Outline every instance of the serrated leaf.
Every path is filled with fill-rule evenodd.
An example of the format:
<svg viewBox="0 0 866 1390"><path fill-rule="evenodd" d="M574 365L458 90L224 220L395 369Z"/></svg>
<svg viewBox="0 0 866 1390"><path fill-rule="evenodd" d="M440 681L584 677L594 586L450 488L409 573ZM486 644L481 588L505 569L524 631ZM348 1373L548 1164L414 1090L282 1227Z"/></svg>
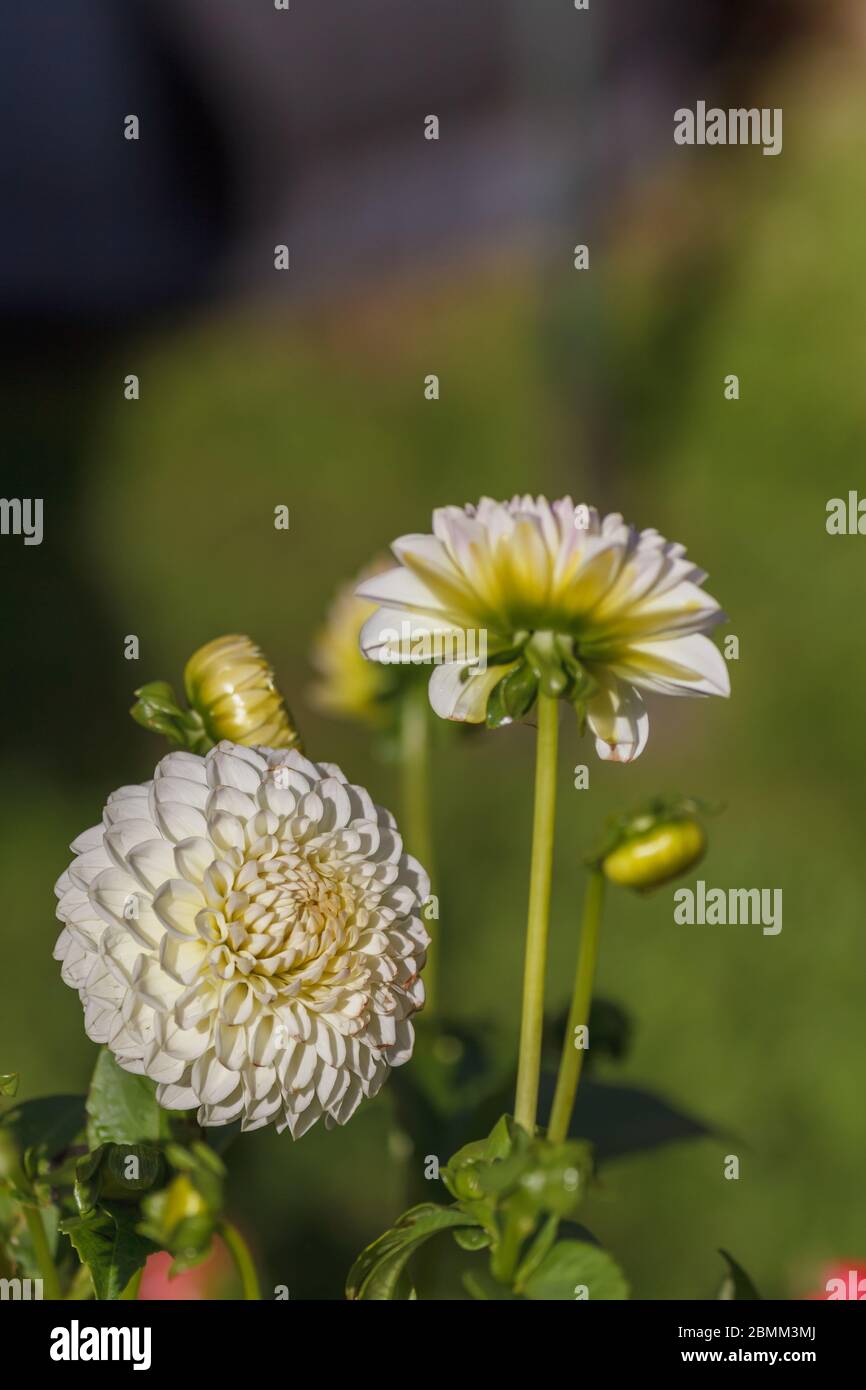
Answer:
<svg viewBox="0 0 866 1390"><path fill-rule="evenodd" d="M441 1231L476 1224L472 1218L455 1207L442 1207L428 1202L411 1209L391 1228L363 1251L351 1269L346 1284L347 1299L373 1301L394 1301L406 1297L405 1268L410 1258L429 1238Z"/></svg>
<svg viewBox="0 0 866 1390"><path fill-rule="evenodd" d="M156 1142L169 1136L169 1114L157 1103L155 1084L147 1078L124 1071L109 1051L103 1047L98 1057L86 1103L88 1119L87 1133L89 1148L94 1149L105 1143L128 1144Z"/></svg>
<svg viewBox="0 0 866 1390"><path fill-rule="evenodd" d="M137 1212L135 1207L107 1204L81 1218L64 1221L60 1229L67 1235L82 1261L89 1268L97 1299L109 1302L118 1299L135 1273L142 1268L148 1256L158 1248L136 1230Z"/></svg>
<svg viewBox="0 0 866 1390"><path fill-rule="evenodd" d="M583 1288L587 1288L590 1301L625 1300L629 1295L628 1285L620 1268L609 1254L599 1247L581 1241L561 1241L552 1248L524 1284L522 1291L527 1299L535 1301L571 1301L581 1297Z"/></svg>

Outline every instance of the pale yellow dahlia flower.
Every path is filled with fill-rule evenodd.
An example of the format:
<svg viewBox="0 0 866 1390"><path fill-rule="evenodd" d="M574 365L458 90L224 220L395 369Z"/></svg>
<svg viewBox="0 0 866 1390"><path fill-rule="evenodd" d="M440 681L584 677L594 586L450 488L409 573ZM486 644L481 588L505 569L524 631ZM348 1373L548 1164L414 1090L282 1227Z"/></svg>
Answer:
<svg viewBox="0 0 866 1390"><path fill-rule="evenodd" d="M370 567L352 583L344 587L338 592L314 641L312 659L317 678L310 691L311 703L323 713L356 720L376 726L386 722L385 701L395 688L392 674L379 663L368 660L361 651L358 640L365 621L375 612L376 604L356 596L355 589L358 584L388 568L386 561Z"/></svg>
<svg viewBox="0 0 866 1390"><path fill-rule="evenodd" d="M502 504L485 497L475 506L438 508L433 515L433 534L404 535L391 546L400 566L362 582L357 595L380 605L364 626L360 644L366 656L388 663L414 660L422 640L435 664L429 687L432 708L444 718L499 724L529 712L539 691L571 700L593 730L599 757L625 763L635 759L646 745L649 722L642 691L671 695L729 695L729 680L724 658L705 634L725 618L717 603L700 588L706 575L685 558L685 547L667 541L654 530L638 531L615 513L601 519L596 511L566 498L553 502L524 495Z"/></svg>
<svg viewBox="0 0 866 1390"><path fill-rule="evenodd" d="M110 1048L122 1068L154 1079L159 1102L168 1109L197 1109L199 1124L220 1126L239 1119L248 1131L271 1122L299 1137L324 1115L327 1125L346 1122L363 1098L377 1093L391 1068L408 1060L413 1048L412 1016L425 1001L420 975L429 941L420 913L430 887L426 872L404 851L394 820L334 765L313 763L294 750L253 749L223 741L204 756L173 751L158 764L152 782L122 788L109 796L102 822L73 841L74 861L56 884L62 930L55 949L64 981L80 993L89 1038Z"/></svg>

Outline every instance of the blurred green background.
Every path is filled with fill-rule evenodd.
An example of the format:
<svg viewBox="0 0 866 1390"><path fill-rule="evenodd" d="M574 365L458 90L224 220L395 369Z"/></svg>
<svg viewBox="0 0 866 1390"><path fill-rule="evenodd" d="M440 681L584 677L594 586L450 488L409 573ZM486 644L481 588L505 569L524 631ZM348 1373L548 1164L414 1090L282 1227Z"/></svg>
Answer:
<svg viewBox="0 0 866 1390"><path fill-rule="evenodd" d="M587 851L607 813L674 789L726 803L697 876L714 886L782 888L785 928L774 938L751 926L675 926L670 887L644 900L610 891L597 989L632 1017L633 1049L603 1077L649 1088L716 1127L720 1135L611 1161L581 1218L622 1263L639 1298L712 1297L721 1277L720 1245L745 1265L766 1297L804 1296L828 1261L866 1256L863 927L866 881L862 836L866 664L861 637L865 541L825 533L826 502L866 482L861 460L866 421L862 376L866 286L862 271L866 112L861 65L839 61L831 80L819 64L796 63L785 77L785 155L774 162L738 149L660 169L643 181L594 247L588 275L523 254L479 259L284 314L220 312L127 341L112 359L7 385L7 431L20 457L61 459L54 495L46 495L46 543L15 558L28 583L7 591L7 748L2 757L3 1008L0 1012L0 1071L20 1070L23 1097L85 1087L96 1055L54 961L53 882L67 863L67 842L98 818L108 791L147 777L164 747L128 719L132 688L152 678L177 681L190 650L222 632L248 631L269 653L313 755L333 761L399 814L399 781L363 729L317 716L308 704L310 642L336 589L400 533L427 530L432 507L525 491L572 495L686 543L741 641L731 700L655 702L648 749L634 767L602 765L565 714L549 989L551 1013L567 1004ZM534 732L527 727L438 741L434 764L445 1010L459 1020L489 1020L503 1067L516 1050L528 862ZM297 1144L268 1130L238 1139L231 1153L232 1206L273 1284L288 1284L292 1298L339 1298L350 1259L404 1208L409 1169L424 1155L401 1156L388 1088L340 1131L317 1128ZM130 370L141 375L141 401L123 402L117 382ZM589 764L590 790L574 791L572 768ZM442 399L424 400L423 378L438 373ZM124 661L124 636L140 636L140 661ZM724 1180L724 1155L740 1155L740 1180ZM724 376L739 374L740 400L724 400ZM290 507L290 531L274 531L275 505Z"/></svg>

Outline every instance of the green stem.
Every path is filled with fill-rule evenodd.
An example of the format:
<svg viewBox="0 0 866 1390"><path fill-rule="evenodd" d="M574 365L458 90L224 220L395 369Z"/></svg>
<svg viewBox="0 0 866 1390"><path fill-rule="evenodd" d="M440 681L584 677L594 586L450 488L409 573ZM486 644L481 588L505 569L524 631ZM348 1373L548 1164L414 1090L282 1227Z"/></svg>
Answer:
<svg viewBox="0 0 866 1390"><path fill-rule="evenodd" d="M138 1299L139 1291L143 1275L144 1269L142 1266L131 1278L127 1285L119 1296L119 1300L128 1301L135 1301Z"/></svg>
<svg viewBox="0 0 866 1390"><path fill-rule="evenodd" d="M419 861L433 882L434 876L433 836L431 818L430 735L431 722L426 684L418 681L407 690L402 700L401 717L402 810L407 848ZM424 973L425 993L425 1013L431 1017L436 1006L439 945L438 940L431 944Z"/></svg>
<svg viewBox="0 0 866 1390"><path fill-rule="evenodd" d="M558 702L554 696L539 694L532 854L517 1084L515 1102L515 1120L530 1134L535 1132L542 1044L546 958L555 826L557 745L558 741Z"/></svg>
<svg viewBox="0 0 866 1390"><path fill-rule="evenodd" d="M250 1250L237 1228L224 1217L220 1222L218 1228L220 1234L230 1252L241 1281L244 1301L261 1301L261 1294L259 1282Z"/></svg>
<svg viewBox="0 0 866 1390"><path fill-rule="evenodd" d="M575 1034L577 1029L588 1024L598 950L605 881L600 869L593 869L586 887L578 961L574 986L547 1135L549 1140L559 1143L567 1137L586 1048L576 1046Z"/></svg>
<svg viewBox="0 0 866 1390"><path fill-rule="evenodd" d="M49 1300L60 1300L62 1297L59 1278L51 1253L41 1213L38 1207L27 1205L24 1208L26 1223L43 1284L43 1297Z"/></svg>

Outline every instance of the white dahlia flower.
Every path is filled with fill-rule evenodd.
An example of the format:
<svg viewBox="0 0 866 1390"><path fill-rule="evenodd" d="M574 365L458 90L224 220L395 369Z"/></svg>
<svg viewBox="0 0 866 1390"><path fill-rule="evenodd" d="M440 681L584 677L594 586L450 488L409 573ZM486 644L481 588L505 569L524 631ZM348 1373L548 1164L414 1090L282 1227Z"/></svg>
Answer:
<svg viewBox="0 0 866 1390"><path fill-rule="evenodd" d="M727 663L705 633L725 618L717 603L700 588L707 575L685 558L685 547L667 541L655 530L638 531L615 513L600 519L597 511L566 498L553 502L524 495L502 504L485 497L475 506L441 508L433 512L433 534L404 535L391 546L400 566L364 580L356 593L380 605L362 629L361 646L367 657L388 663L417 660L419 650L436 663L430 679L430 701L437 714L452 719L499 724L529 712L539 692L571 700L592 728L600 758L629 763L646 747L649 722L642 691L671 695L729 695Z"/></svg>
<svg viewBox="0 0 866 1390"><path fill-rule="evenodd" d="M239 1119L248 1131L272 1122L298 1138L324 1114L327 1124L346 1122L361 1100L378 1092L391 1066L408 1061L414 1044L411 1017L425 1001L420 975L429 939L419 913L430 888L426 872L404 850L393 818L332 764L314 764L295 751L253 748L222 741L204 756L174 751L160 761L150 782L121 788L109 797L101 824L86 831L71 845L76 857L56 885L63 928L55 949L65 982L79 991L89 1038L110 1048L123 1068L155 1080L159 1102L168 1109L198 1108L199 1124L219 1126Z"/></svg>

